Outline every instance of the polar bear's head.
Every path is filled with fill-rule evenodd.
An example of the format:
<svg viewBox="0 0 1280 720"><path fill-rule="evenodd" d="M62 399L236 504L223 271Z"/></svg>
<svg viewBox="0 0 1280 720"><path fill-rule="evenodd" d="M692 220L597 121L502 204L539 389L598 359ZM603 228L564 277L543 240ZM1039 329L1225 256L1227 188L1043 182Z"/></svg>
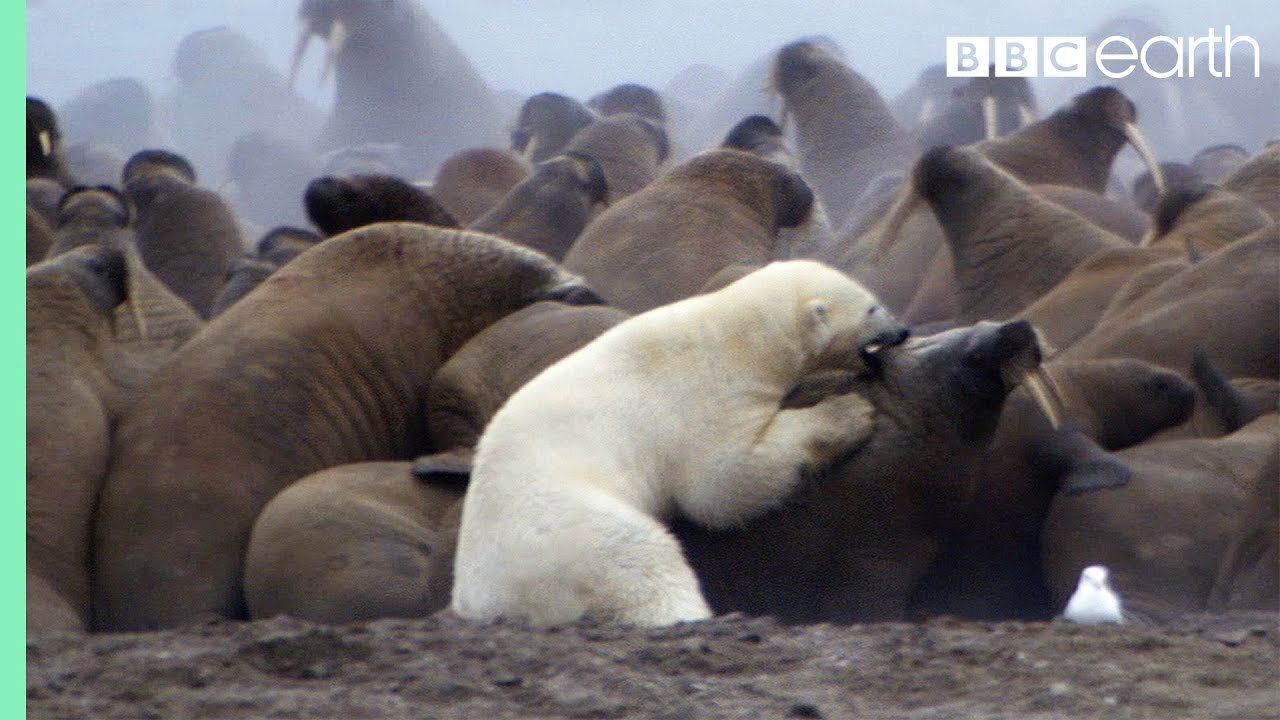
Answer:
<svg viewBox="0 0 1280 720"><path fill-rule="evenodd" d="M874 364L881 350L903 343L910 332L863 286L840 271L818 262L807 260L792 260L773 263L739 280L740 290L749 293L758 301L771 303L773 313L781 305L790 304L793 311L786 317L790 322L789 332L803 352L802 371L807 373L818 370L843 370L860 372Z"/></svg>

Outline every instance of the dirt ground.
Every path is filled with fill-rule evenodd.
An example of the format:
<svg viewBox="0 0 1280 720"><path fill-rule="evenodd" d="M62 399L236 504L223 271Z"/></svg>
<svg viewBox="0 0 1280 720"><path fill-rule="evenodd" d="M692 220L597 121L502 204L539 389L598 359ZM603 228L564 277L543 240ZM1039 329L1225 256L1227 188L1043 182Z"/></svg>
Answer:
<svg viewBox="0 0 1280 720"><path fill-rule="evenodd" d="M282 617L250 623L219 622L168 632L31 639L28 643L28 718L895 718L1224 718L1280 718L1280 614L1192 616L1168 627L1087 627L1061 623L980 623L938 619L922 624L780 626L769 620L736 616L660 630L580 626L542 632L512 625L479 626L445 615L419 620L391 620L332 627Z"/></svg>

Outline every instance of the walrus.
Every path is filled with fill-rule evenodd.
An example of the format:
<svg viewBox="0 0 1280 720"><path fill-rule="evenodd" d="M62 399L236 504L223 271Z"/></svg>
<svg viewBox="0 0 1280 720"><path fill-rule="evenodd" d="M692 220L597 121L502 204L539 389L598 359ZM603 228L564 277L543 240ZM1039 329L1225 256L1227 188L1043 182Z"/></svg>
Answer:
<svg viewBox="0 0 1280 720"><path fill-rule="evenodd" d="M116 77L96 82L80 90L69 100L59 106L57 113L68 146L86 142L115 148L126 157L160 140L156 131L157 104L150 90L140 79L133 77Z"/></svg>
<svg viewBox="0 0 1280 720"><path fill-rule="evenodd" d="M53 241L47 252L47 257L53 257L82 245L99 244L125 249L134 246L136 242L131 227L133 223L133 206L124 195L111 186L74 187L62 197L57 210L57 224Z"/></svg>
<svg viewBox="0 0 1280 720"><path fill-rule="evenodd" d="M784 140L782 129L771 119L762 115L751 115L738 122L724 137L721 146L750 152L800 172L800 164ZM780 229L778 247L774 257L782 259L819 256L834 240L834 231L824 203L820 197L815 196L809 218L798 226Z"/></svg>
<svg viewBox="0 0 1280 720"><path fill-rule="evenodd" d="M172 291L191 305L201 317L206 317L232 263L243 251L244 245L236 219L228 206L216 192L197 186L195 170L187 160L178 154L162 150L145 150L137 153L126 163L122 178L126 195L136 210L134 229L143 261Z"/></svg>
<svg viewBox="0 0 1280 720"><path fill-rule="evenodd" d="M93 598L95 628L117 630L171 627L209 615L243 619L246 614L241 586L242 562L253 518L278 491L311 472L345 463L413 458L424 452L423 400L435 371L471 337L497 319L540 299L587 303L600 301L580 280L543 255L491 236L412 223L379 223L329 238L291 261L194 336L150 381L118 425L112 464L96 511Z"/></svg>
<svg viewBox="0 0 1280 720"><path fill-rule="evenodd" d="M1098 251L1132 246L1125 240L1105 231L1072 212L1039 197L1015 177L997 166L975 149L939 147L923 155L913 172L914 191L928 202L942 227L952 256L957 284L958 318L963 322L1011 317L1052 288L1085 259Z"/></svg>
<svg viewBox="0 0 1280 720"><path fill-rule="evenodd" d="M29 204L26 207L26 263L28 267L46 258L54 240L54 230L40 212Z"/></svg>
<svg viewBox="0 0 1280 720"><path fill-rule="evenodd" d="M313 179L306 187L304 201L310 221L326 236L332 236L362 226L380 222L417 222L443 227L457 227L457 222L447 209L428 192L398 177L387 175L357 175L353 176L325 176Z"/></svg>
<svg viewBox="0 0 1280 720"><path fill-rule="evenodd" d="M1026 77L995 77L985 76L972 78L952 92L944 108L913 131L918 146L923 150L940 145L962 145L1007 135L1034 121L1036 110L1034 94Z"/></svg>
<svg viewBox="0 0 1280 720"><path fill-rule="evenodd" d="M849 67L836 49L826 43L812 40L801 40L786 45L778 51L771 71L770 86L783 100L785 118L794 121L801 168L807 180L823 200L835 226L840 227L845 223L858 198L876 177L887 171L900 168L912 160L914 146L909 136L896 120L886 103L872 84Z"/></svg>
<svg viewBox="0 0 1280 720"><path fill-rule="evenodd" d="M455 219L459 226L467 226L492 209L518 184L530 175L532 169L529 162L511 151L494 148L469 148L453 155L442 164L431 183L431 194Z"/></svg>
<svg viewBox="0 0 1280 720"><path fill-rule="evenodd" d="M531 163L542 162L562 152L576 133L596 120L599 116L573 98L558 93L544 92L529 97L523 102L511 136L511 148Z"/></svg>
<svg viewBox="0 0 1280 720"><path fill-rule="evenodd" d="M99 489L107 472L112 429L121 412L134 399L139 383L203 325L191 309L148 271L132 247L103 242L77 246L27 270L26 409L28 631L83 630L88 626L91 521Z"/></svg>
<svg viewBox="0 0 1280 720"><path fill-rule="evenodd" d="M490 418L528 380L626 318L626 314L606 306L575 306L557 302L537 302L503 318L472 338L437 371L425 402L429 445L437 451L411 462L367 462L322 470L286 488L268 503L254 523L245 560L245 595L251 618L268 617L282 613L311 620L336 623L381 617L422 617L447 606L452 579L453 552L473 448Z"/></svg>
<svg viewBox="0 0 1280 720"><path fill-rule="evenodd" d="M714 273L731 264L764 264L774 257L779 229L803 224L810 215L814 194L798 172L748 153L727 148L706 151L675 167L641 191L611 205L586 227L564 257L564 266L580 274L613 305L629 312L639 312L695 294Z"/></svg>
<svg viewBox="0 0 1280 720"><path fill-rule="evenodd" d="M543 252L557 260L561 259L586 226L611 198L602 166L589 156L571 151L538 164L531 175L514 187L490 210L470 225L471 229L494 234Z"/></svg>
<svg viewBox="0 0 1280 720"><path fill-rule="evenodd" d="M316 153L300 141L265 131L254 131L239 136L230 144L225 163L230 195L237 213L243 219L268 228L284 224L303 225L308 221L302 199L308 183L319 174L320 159Z"/></svg>
<svg viewBox="0 0 1280 720"><path fill-rule="evenodd" d="M606 117L626 113L632 113L649 119L664 127L667 125L668 115L661 95L656 91L646 86L634 83L623 83L610 88L588 99L586 106Z"/></svg>
<svg viewBox="0 0 1280 720"><path fill-rule="evenodd" d="M773 263L718 291L659 307L623 321L525 384L496 413L479 440L459 531L451 609L463 617L484 621L506 618L548 627L586 618L608 623L663 625L708 618L711 614L678 543L664 525L678 511L712 528L733 528L780 503L809 472L861 446L875 422L866 401L856 393L834 394L805 407L783 408L786 396L804 375L826 369L868 373L881 353L902 342L908 334L863 287L839 272L810 260Z"/></svg>
<svg viewBox="0 0 1280 720"><path fill-rule="evenodd" d="M273 228L262 235L255 246L257 256L278 266L282 265L323 240L321 236L310 230L286 225Z"/></svg>
<svg viewBox="0 0 1280 720"><path fill-rule="evenodd" d="M351 2L347 0L304 0L299 11L303 29L294 53L290 78L295 77L308 41L315 35L326 39L327 45L322 79L331 68L337 82L332 112L320 135L319 149L326 150L372 142L400 143L408 155L409 177L430 177L441 162L455 152L468 147L499 145L503 140L498 104L482 77L417 0L383 0L379 2Z"/></svg>
<svg viewBox="0 0 1280 720"><path fill-rule="evenodd" d="M26 162L26 178L47 178L55 180L67 187L74 185L75 181L65 159L62 146L62 135L55 112L44 100L28 95L26 103L26 129L27 139Z"/></svg>
<svg viewBox="0 0 1280 720"><path fill-rule="evenodd" d="M612 200L616 202L643 188L656 178L669 153L669 144L666 131L651 120L629 113L598 119L579 130L565 147L565 152L575 152L591 157L602 166Z"/></svg>

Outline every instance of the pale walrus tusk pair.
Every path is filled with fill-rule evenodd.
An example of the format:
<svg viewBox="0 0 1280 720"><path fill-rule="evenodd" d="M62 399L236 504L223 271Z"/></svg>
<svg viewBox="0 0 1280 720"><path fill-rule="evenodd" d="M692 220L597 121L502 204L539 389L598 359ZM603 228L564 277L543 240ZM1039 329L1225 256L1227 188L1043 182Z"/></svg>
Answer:
<svg viewBox="0 0 1280 720"><path fill-rule="evenodd" d="M323 86L331 72L337 58L349 38L349 30L342 21L337 20L332 23L326 42L327 44L324 61L321 71L319 84ZM306 50L313 35L309 26L304 26L294 50L288 77L288 87L293 88Z"/></svg>

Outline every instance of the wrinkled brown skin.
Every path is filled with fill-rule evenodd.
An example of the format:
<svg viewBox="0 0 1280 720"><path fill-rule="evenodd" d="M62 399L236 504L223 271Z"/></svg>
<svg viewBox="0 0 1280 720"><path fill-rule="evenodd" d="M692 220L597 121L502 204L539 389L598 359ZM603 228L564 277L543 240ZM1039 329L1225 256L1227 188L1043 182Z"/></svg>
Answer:
<svg viewBox="0 0 1280 720"><path fill-rule="evenodd" d="M742 151L722 149L707 151L674 168L640 192L610 206L586 227L564 258L565 267L582 275L610 304L635 314L695 294L712 275L732 264L765 264L774 254L779 228L802 224L810 212L814 195L797 172Z"/></svg>
<svg viewBox="0 0 1280 720"><path fill-rule="evenodd" d="M1197 390L1195 409L1186 422L1158 433L1151 440L1159 441L1189 438L1215 438L1231 433L1256 418L1280 408L1280 380L1267 378L1247 377L1226 378L1213 364L1205 350L1198 350L1191 361L1191 375Z"/></svg>
<svg viewBox="0 0 1280 720"><path fill-rule="evenodd" d="M905 167L915 155L914 143L897 122L887 104L873 85L849 67L834 49L821 42L801 39L778 50L771 72L771 86L783 99L785 111L794 122L801 169L825 204L835 227L842 226L860 195L876 176L884 172Z"/></svg>
<svg viewBox="0 0 1280 720"><path fill-rule="evenodd" d="M952 256L957 286L957 319L962 322L1011 317L1059 283L1086 258L1102 250L1131 247L1130 243L1101 229L1075 213L1039 197L1016 178L996 168L973 149L936 148L922 157L912 176L917 191L929 203L943 229Z"/></svg>
<svg viewBox="0 0 1280 720"><path fill-rule="evenodd" d="M115 390L106 372L106 345L110 340L111 309L124 292L122 278L117 272L115 279L85 269L86 259L108 254L96 248L88 248L33 267L27 276L27 405L26 410L27 504L28 630L36 633L55 629L84 630L88 619L88 556L90 514L100 484L106 473L109 451L111 414L117 403ZM114 290L115 297L96 304L74 279L77 272Z"/></svg>
<svg viewBox="0 0 1280 720"><path fill-rule="evenodd" d="M255 522L245 561L245 592L250 618L266 618L281 614L321 623L344 623L388 617L424 617L449 605L453 560L465 484L430 484L415 476L412 462L366 462L338 466L313 473L284 489L267 504Z"/></svg>
<svg viewBox="0 0 1280 720"><path fill-rule="evenodd" d="M1263 149L1222 183L1224 189L1245 197L1268 213L1276 222L1280 222L1280 143L1272 143Z"/></svg>
<svg viewBox="0 0 1280 720"><path fill-rule="evenodd" d="M612 202L618 202L650 184L660 173L668 154L668 139L664 129L651 121L633 114L628 113L599 119L578 131L564 148L564 152L577 152L595 159L603 169Z"/></svg>
<svg viewBox="0 0 1280 720"><path fill-rule="evenodd" d="M64 197L58 208L56 229L53 241L48 250L47 257L53 257L83 245L94 244L104 245L123 249L137 244L132 228L132 211L126 199L111 187L94 188L74 189Z"/></svg>
<svg viewBox="0 0 1280 720"><path fill-rule="evenodd" d="M1236 526L1221 561L1207 604L1209 611L1254 610L1273 611L1280 607L1280 540L1280 456L1273 456L1273 461L1260 472L1245 511Z"/></svg>
<svg viewBox="0 0 1280 720"><path fill-rule="evenodd" d="M1196 348L1203 348L1220 371L1228 377L1280 378L1280 282L1280 231L1274 225L1237 241L1178 273L1114 311L1106 313L1096 327L1062 352L1063 358L1112 357L1137 357L1185 373Z"/></svg>
<svg viewBox="0 0 1280 720"><path fill-rule="evenodd" d="M1191 266L1184 251L1175 247L1118 247L1097 252L1076 266L1067 276L1019 313L1017 317L1031 321L1058 350L1068 347L1093 329L1112 302L1117 292L1137 274L1158 264L1173 271Z"/></svg>
<svg viewBox="0 0 1280 720"><path fill-rule="evenodd" d="M83 630L89 623L89 579L90 525L98 492L107 472L111 429L120 412L132 401L138 383L198 329L201 324L194 312L145 269L136 257L126 258L119 248L89 244L32 267L27 277L27 496L28 631ZM139 336L135 319L145 322L146 337Z"/></svg>
<svg viewBox="0 0 1280 720"><path fill-rule="evenodd" d="M1049 184L1029 185L1039 196L1076 213L1102 229L1136 244L1147 231L1149 224L1148 217L1136 209L1090 191L1075 187Z"/></svg>
<svg viewBox="0 0 1280 720"><path fill-rule="evenodd" d="M1099 86L1074 97L1071 102L1044 119L1030 125L1011 135L979 143L975 146L983 155L1027 184L1055 184L1084 189L1100 195L1105 195L1112 162L1127 141L1124 132L1124 124L1137 121L1136 107L1118 89L1106 86Z"/></svg>
<svg viewBox="0 0 1280 720"><path fill-rule="evenodd" d="M363 463L324 470L286 488L267 505L255 523L246 558L245 578L246 598L251 617L267 617L280 613L323 622L345 622L382 617L421 617L447 606L452 582L452 560L471 449L494 412L530 378L627 317L623 312L603 306L578 307L556 302L538 302L501 319L472 338L438 370L425 400L429 446L446 451L407 463ZM421 477L424 466L436 474L431 478Z"/></svg>
<svg viewBox="0 0 1280 720"><path fill-rule="evenodd" d="M235 217L218 194L183 181L168 172L133 177L126 185L125 191L136 210L134 228L140 253L148 268L176 294L190 304L202 318L206 318L232 264L245 249Z"/></svg>
<svg viewBox="0 0 1280 720"><path fill-rule="evenodd" d="M303 199L309 219L327 238L363 226L380 222L415 222L444 227L457 227L457 220L427 191L401 178L390 175L365 175L335 176L331 175L313 179L306 188Z"/></svg>
<svg viewBox="0 0 1280 720"><path fill-rule="evenodd" d="M1157 621L1206 610L1223 558L1249 511L1257 485L1271 481L1262 474L1274 472L1280 447L1280 415L1271 412L1228 436L1213 439L1197 438L1144 444L1116 453L1133 471L1129 485L1085 496L1056 496L1043 530L1044 571L1057 608L1061 608L1076 584L1081 568L1102 563L1110 568L1113 586L1123 595L1128 612Z"/></svg>
<svg viewBox="0 0 1280 720"><path fill-rule="evenodd" d="M488 421L509 396L542 370L586 344L605 331L628 317L627 313L607 306L574 307L560 303L540 302L520 310L493 324L475 336L441 367L432 381L426 402L427 431L430 447L439 451L473 447Z"/></svg>
<svg viewBox="0 0 1280 720"><path fill-rule="evenodd" d="M460 226L468 226L496 206L516 185L529 176L533 169L527 161L512 151L493 148L472 148L457 153L446 160L435 174L431 189L432 194L448 211Z"/></svg>
<svg viewBox="0 0 1280 720"><path fill-rule="evenodd" d="M942 230L933 214L923 207L914 211L902 225L890 250L878 256L872 255L884 240L886 218L882 216L864 231L839 232L836 239L814 256L819 260L844 271L857 279L873 291L887 307L902 315L904 320L916 322L907 317L906 311L925 280L927 272L941 248L945 247ZM948 254L947 270L951 271Z"/></svg>
<svg viewBox="0 0 1280 720"><path fill-rule="evenodd" d="M799 162L787 146L781 130L770 118L760 115L752 115L744 119L731 128L722 142L721 147L743 150L799 171ZM808 219L797 227L781 229L775 259L816 258L834 241L834 232L824 203L816 196ZM721 287L728 282L715 286Z"/></svg>
<svg viewBox="0 0 1280 720"><path fill-rule="evenodd" d="M1039 361L1031 330L1025 323L1012 323L999 331L993 322L914 340L883 354L882 373L851 379L833 392L859 392L877 407L876 427L868 443L852 455L818 472L778 509L735 530L710 531L682 518L672 525L715 613L736 611L775 616L788 623L847 622L905 619L911 594L937 553L947 519L972 490L951 468L976 462L989 442L1008 390L1000 375L1014 367L1033 367ZM798 402L806 393L799 387L793 394Z"/></svg>
<svg viewBox="0 0 1280 720"><path fill-rule="evenodd" d="M542 252L557 260L561 259L586 226L608 201L609 193L601 165L589 156L575 154L561 155L538 164L532 174L519 183L488 212L473 223L469 229L493 234Z"/></svg>
<svg viewBox="0 0 1280 720"><path fill-rule="evenodd" d="M172 627L204 616L245 617L240 566L252 522L265 503L290 483L320 469L353 462L412 458L424 451L423 402L431 376L467 339L501 317L540 299L592 300L589 289L546 257L494 237L409 223L371 225L325 241L299 256L207 326L149 381L138 401L119 423L111 467L96 515L93 599L95 628L115 630Z"/></svg>
<svg viewBox="0 0 1280 720"><path fill-rule="evenodd" d="M28 267L45 259L54 240L54 231L50 224L39 211L28 204L26 208L26 263Z"/></svg>
<svg viewBox="0 0 1280 720"><path fill-rule="evenodd" d="M985 157L1029 186L1054 185L1076 188L1101 195L1105 191L1113 160L1124 144L1123 124L1135 117L1132 105L1124 96L1110 88L1096 88L1074 98L1072 102L1044 119L1026 126L1014 134L974 145ZM945 302L948 284L954 285L954 280L945 277L951 266L945 256L943 234L933 217L921 208L903 226L890 252L870 262L867 255L886 241L882 225L868 221L847 227L823 258L868 284L889 307L902 310L904 319L915 322L940 319L952 307ZM934 300L922 299L910 318L905 312L926 279L925 273L931 267L943 277L930 280Z"/></svg>
<svg viewBox="0 0 1280 720"><path fill-rule="evenodd" d="M1055 431L1025 390L1016 390L1006 403L990 448L976 464L953 471L974 483L973 495L950 519L950 533L941 557L914 600L918 615L948 614L975 619L1049 619L1058 608L1052 607L1041 567L1040 530L1054 497L1064 490L1071 492L1123 483L1127 475L1122 463L1106 453L1138 443L1162 429L1182 422L1193 409L1194 388L1177 374L1142 361L1122 359L1065 362L1054 359L1045 365L1061 391L1065 412L1064 429Z"/></svg>
<svg viewBox="0 0 1280 720"><path fill-rule="evenodd" d="M1106 308L1096 322L1101 323L1118 313L1151 290L1188 268L1189 264L1183 254L1178 254L1177 259L1165 260L1137 269L1118 287Z"/></svg>
<svg viewBox="0 0 1280 720"><path fill-rule="evenodd" d="M1225 189L1211 186L1204 186L1179 193L1167 194L1158 202L1152 213L1155 219L1152 246L1176 248L1189 256L1197 258L1222 248L1234 241L1272 224L1273 218L1247 198Z"/></svg>

